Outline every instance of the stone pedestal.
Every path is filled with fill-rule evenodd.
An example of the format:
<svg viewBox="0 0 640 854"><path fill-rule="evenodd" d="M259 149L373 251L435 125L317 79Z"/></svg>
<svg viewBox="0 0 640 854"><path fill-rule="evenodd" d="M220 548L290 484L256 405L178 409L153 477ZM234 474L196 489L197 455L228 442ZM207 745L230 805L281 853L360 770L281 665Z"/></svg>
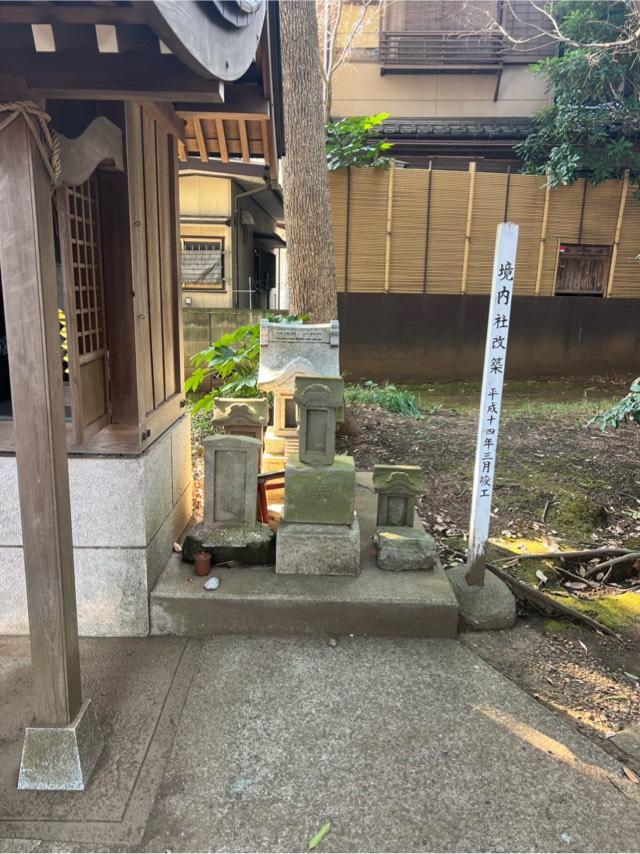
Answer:
<svg viewBox="0 0 640 854"><path fill-rule="evenodd" d="M376 532L374 538L377 554L377 562L380 569L391 571L433 570L437 563L437 551L434 539L420 528L414 526L415 518L415 501L423 487L421 469L416 466L375 465L373 475L373 483L378 499Z"/></svg>
<svg viewBox="0 0 640 854"><path fill-rule="evenodd" d="M284 521L280 523L276 544L276 572L280 574L357 576L360 571L360 531L357 515L353 514L353 522L349 525L338 524L296 523Z"/></svg>
<svg viewBox="0 0 640 854"><path fill-rule="evenodd" d="M355 467L353 458L348 456L337 456L331 465L320 467L310 466L302 463L297 455L293 455L289 458L285 471L285 500L283 517L285 522L313 522L325 525L350 525L353 520L355 505Z"/></svg>
<svg viewBox="0 0 640 854"><path fill-rule="evenodd" d="M70 790L84 790L102 749L104 741L90 700L84 703L74 721L67 726L31 727L26 728L18 785L18 789L63 791Z"/></svg>
<svg viewBox="0 0 640 854"><path fill-rule="evenodd" d="M512 628L516 620L516 604L514 596L506 584L490 571L486 572L484 586L468 585L465 577L469 568L462 564L447 571L447 576L458 600L460 619L464 626L475 631Z"/></svg>

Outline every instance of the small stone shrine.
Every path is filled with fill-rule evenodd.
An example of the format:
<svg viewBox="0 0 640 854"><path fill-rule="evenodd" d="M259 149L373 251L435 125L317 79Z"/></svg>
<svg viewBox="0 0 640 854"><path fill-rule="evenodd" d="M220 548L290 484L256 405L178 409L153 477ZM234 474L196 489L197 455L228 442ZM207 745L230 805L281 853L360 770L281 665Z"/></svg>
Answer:
<svg viewBox="0 0 640 854"><path fill-rule="evenodd" d="M373 485L378 497L376 532L374 538L377 554L377 562L380 569L392 571L415 570L431 570L437 565L437 551L433 538L423 530L421 523L415 524L415 506L416 496L422 492L423 486L421 471L418 466L375 465L373 473Z"/></svg>
<svg viewBox="0 0 640 854"><path fill-rule="evenodd" d="M264 435L269 419L269 406L266 398L248 398L244 399L232 398L217 398L215 401L212 422L214 426L223 428L225 434L250 436L260 441L259 470L261 470L262 454L262 448L264 441Z"/></svg>
<svg viewBox="0 0 640 854"><path fill-rule="evenodd" d="M204 500L203 521L191 529L184 542L182 552L183 559L192 563L197 552L206 551L212 553L214 563L234 560L246 564L266 564L274 562L274 533L268 525L257 522L257 480L261 442L254 437L234 435L213 435L204 439Z"/></svg>
<svg viewBox="0 0 640 854"><path fill-rule="evenodd" d="M305 376L296 378L294 400L300 410L300 430L299 453L289 455L285 471L284 514L279 528L276 547L276 573L288 574L331 575L358 575L360 568L360 533L355 507L355 467L353 457L335 455L335 435L336 415L343 407L344 382L339 377Z"/></svg>
<svg viewBox="0 0 640 854"><path fill-rule="evenodd" d="M265 451L263 459L263 470L267 472L279 471L284 468L288 455L298 452L298 428L295 403L293 398L296 376L339 377L339 324L337 320L324 324L278 323L262 319L260 325L260 361L257 385L261 390L273 392L273 425L267 429L265 436Z"/></svg>

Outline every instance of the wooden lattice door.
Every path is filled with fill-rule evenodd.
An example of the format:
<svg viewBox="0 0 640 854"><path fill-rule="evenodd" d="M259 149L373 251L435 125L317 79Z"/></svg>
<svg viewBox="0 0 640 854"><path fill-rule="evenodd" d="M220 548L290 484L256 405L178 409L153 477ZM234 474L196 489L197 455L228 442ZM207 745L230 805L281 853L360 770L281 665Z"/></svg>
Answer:
<svg viewBox="0 0 640 854"><path fill-rule="evenodd" d="M95 174L81 186L60 188L57 193L57 200L61 258L68 334L69 369L73 411L74 442L79 443L85 441L108 423L110 418L107 335L104 306L104 285L99 215L98 183Z"/></svg>

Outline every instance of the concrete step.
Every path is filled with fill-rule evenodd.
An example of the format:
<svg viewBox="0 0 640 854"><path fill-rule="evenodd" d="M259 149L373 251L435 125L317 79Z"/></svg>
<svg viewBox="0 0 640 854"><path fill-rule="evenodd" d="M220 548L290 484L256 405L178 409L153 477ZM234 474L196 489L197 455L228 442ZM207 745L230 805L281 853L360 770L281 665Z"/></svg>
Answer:
<svg viewBox="0 0 640 854"><path fill-rule="evenodd" d="M371 474L362 473L358 475L356 506L360 521L362 544L361 574L357 577L277 575L273 566L237 568L214 570L221 582L218 590L210 592L203 589L204 579L195 576L191 566L182 562L179 555L173 555L151 594L151 635L206 636L236 634L283 636L288 635L342 635L452 638L456 636L458 621L458 603L444 571L440 566L430 572L388 572L377 569L372 538L375 526L376 498L371 486Z"/></svg>

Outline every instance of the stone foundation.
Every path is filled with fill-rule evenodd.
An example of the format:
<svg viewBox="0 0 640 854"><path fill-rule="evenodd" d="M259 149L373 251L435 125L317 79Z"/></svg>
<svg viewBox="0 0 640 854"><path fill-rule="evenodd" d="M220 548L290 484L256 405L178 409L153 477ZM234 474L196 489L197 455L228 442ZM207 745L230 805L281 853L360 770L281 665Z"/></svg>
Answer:
<svg viewBox="0 0 640 854"><path fill-rule="evenodd" d="M136 457L76 456L69 458L69 469L79 633L86 636L143 636L149 633L149 594L171 554L173 544L189 523L192 513L192 485L189 417L185 415L142 454ZM0 612L0 634L29 634L16 465L15 456L0 457L0 596L4 604Z"/></svg>

